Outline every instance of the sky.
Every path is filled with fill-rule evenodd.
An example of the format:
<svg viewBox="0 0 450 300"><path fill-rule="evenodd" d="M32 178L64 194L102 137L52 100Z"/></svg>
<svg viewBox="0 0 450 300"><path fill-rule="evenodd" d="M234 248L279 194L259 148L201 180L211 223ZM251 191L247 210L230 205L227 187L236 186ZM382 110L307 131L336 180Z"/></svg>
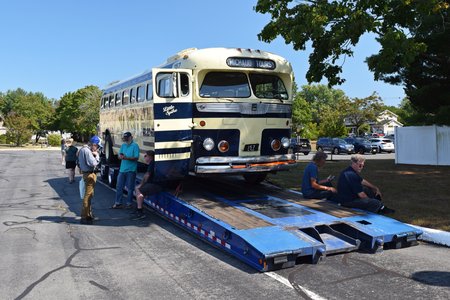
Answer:
<svg viewBox="0 0 450 300"><path fill-rule="evenodd" d="M148 0L0 0L0 38L0 93L21 88L30 92L42 92L46 97L58 100L67 92L73 92L88 85L94 85L103 88L112 81L124 79L162 64L167 58L186 48L232 47L258 49L271 52L284 57L291 62L298 87L307 84L305 77L310 51L296 51L280 37L270 43L260 42L256 36L270 20L270 15L257 14L254 9L258 0L166 0L162 1ZM354 56L345 60L343 76L347 82L334 88L342 89L349 98L364 98L376 92L387 105L397 106L405 96L403 88L375 81L364 60L378 51L379 47L373 36L365 35L355 49Z"/></svg>

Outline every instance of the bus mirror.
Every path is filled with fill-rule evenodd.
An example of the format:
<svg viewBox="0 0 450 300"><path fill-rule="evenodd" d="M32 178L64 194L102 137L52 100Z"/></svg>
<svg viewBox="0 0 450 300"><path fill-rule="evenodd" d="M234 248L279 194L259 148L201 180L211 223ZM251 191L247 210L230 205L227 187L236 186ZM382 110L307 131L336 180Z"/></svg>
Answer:
<svg viewBox="0 0 450 300"><path fill-rule="evenodd" d="M177 77L177 73L172 73L172 89L173 97L177 98L178 96L178 92Z"/></svg>

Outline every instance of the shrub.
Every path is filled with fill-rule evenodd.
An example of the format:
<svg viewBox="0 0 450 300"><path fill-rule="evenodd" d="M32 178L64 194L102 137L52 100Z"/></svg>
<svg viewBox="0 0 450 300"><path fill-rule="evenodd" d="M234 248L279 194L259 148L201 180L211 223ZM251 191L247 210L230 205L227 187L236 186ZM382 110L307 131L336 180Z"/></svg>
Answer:
<svg viewBox="0 0 450 300"><path fill-rule="evenodd" d="M4 134L2 135L0 135L0 144L6 144L7 143L6 139L6 135Z"/></svg>
<svg viewBox="0 0 450 300"><path fill-rule="evenodd" d="M59 146L61 145L61 141L62 137L58 134L49 134L47 138L49 146Z"/></svg>

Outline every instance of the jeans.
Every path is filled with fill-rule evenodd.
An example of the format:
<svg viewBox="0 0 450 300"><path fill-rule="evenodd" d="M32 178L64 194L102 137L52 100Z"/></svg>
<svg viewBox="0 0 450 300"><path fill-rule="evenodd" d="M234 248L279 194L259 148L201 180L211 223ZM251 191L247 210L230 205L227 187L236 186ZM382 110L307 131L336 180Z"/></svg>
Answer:
<svg viewBox="0 0 450 300"><path fill-rule="evenodd" d="M127 196L126 205L131 205L132 203L133 196L133 192L135 188L136 174L136 172L119 172L117 179L116 192L115 204L122 204L122 202L123 190L126 185L127 189Z"/></svg>
<svg viewBox="0 0 450 300"><path fill-rule="evenodd" d="M380 211L380 210L383 206L383 204L379 195L375 196L375 193L370 189L365 186L364 185L363 190L365 192L368 197L366 198L358 198L351 201L341 203L341 205L345 207L356 208L376 213Z"/></svg>

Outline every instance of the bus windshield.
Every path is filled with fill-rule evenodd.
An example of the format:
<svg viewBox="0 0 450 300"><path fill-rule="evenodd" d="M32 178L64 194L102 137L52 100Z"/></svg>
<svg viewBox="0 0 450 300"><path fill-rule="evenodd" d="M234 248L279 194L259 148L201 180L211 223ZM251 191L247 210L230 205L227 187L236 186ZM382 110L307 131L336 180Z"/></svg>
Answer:
<svg viewBox="0 0 450 300"><path fill-rule="evenodd" d="M247 78L244 73L230 72L209 72L205 77L200 89L200 96L207 98L214 97L212 98L221 97L246 98L250 97L250 90Z"/></svg>
<svg viewBox="0 0 450 300"><path fill-rule="evenodd" d="M231 72L211 72L206 75L200 89L200 96L206 98L218 98L222 97L227 98L248 98L251 94L248 79L245 73ZM281 79L274 75L270 75L251 73L249 75L251 87L255 96L259 98L273 99L288 100L288 94L284 85Z"/></svg>
<svg viewBox="0 0 450 300"><path fill-rule="evenodd" d="M250 80L253 92L257 98L263 98L274 99L287 100L288 98L288 94L284 85L281 79L275 75L255 74L250 74Z"/></svg>

